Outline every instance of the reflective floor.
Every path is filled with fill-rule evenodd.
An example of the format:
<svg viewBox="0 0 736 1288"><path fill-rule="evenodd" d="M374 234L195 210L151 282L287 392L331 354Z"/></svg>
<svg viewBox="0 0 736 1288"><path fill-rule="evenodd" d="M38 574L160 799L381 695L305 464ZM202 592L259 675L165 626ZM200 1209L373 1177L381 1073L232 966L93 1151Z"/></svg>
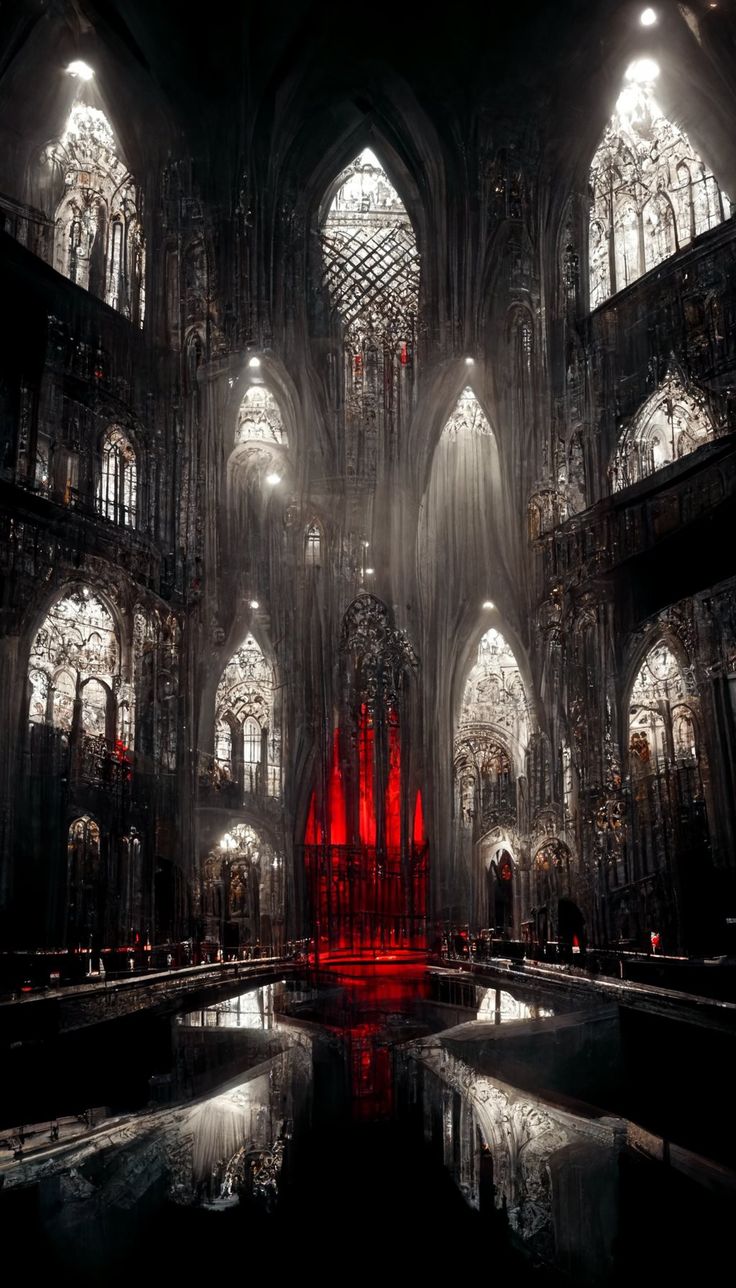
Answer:
<svg viewBox="0 0 736 1288"><path fill-rule="evenodd" d="M345 965L332 973L291 978L164 1021L150 1016L109 1025L55 1044L52 1061L27 1050L13 1052L0 1132L0 1219L20 1248L32 1249L35 1269L82 1283L129 1283L134 1276L162 1273L241 1278L270 1258L275 1271L372 1277L393 1268L419 1273L500 1270L522 1283L613 1283L695 1267L724 1240L732 1189L729 1175L619 1114L613 1102L618 1020L611 1007L577 1011L540 991L501 981L485 986L451 972Z"/></svg>

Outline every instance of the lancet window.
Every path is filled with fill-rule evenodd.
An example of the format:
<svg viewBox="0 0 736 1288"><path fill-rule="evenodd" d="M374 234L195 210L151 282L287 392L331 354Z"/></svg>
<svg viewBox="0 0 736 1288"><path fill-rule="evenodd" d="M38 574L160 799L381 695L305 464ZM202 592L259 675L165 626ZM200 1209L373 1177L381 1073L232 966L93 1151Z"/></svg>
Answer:
<svg viewBox="0 0 736 1288"><path fill-rule="evenodd" d="M529 736L529 717L523 682L514 654L498 630L491 628L481 639L476 660L466 681L455 744L455 778L458 796L458 809L461 823L480 834L495 826L512 827L516 822L516 781L524 771L524 758Z"/></svg>
<svg viewBox="0 0 736 1288"><path fill-rule="evenodd" d="M371 475L376 467L380 429L391 429L401 413L403 377L412 367L416 338L420 264L413 227L402 201L377 156L366 147L340 175L321 232L325 283L333 307L341 319L345 357L345 386L348 421L355 420L355 433L347 435L347 473Z"/></svg>
<svg viewBox="0 0 736 1288"><path fill-rule="evenodd" d="M115 739L118 720L116 696L120 688L120 650L117 630L111 613L104 603L84 587L66 594L50 609L34 640L29 659L30 705L29 716L31 723L47 723L70 733L78 720L78 732L97 737Z"/></svg>
<svg viewBox="0 0 736 1288"><path fill-rule="evenodd" d="M272 669L253 636L249 634L226 666L217 689L215 720L215 753L216 771L220 781L241 782L245 791L277 796L280 790L279 764L280 760L278 741L274 727L274 683Z"/></svg>
<svg viewBox="0 0 736 1288"><path fill-rule="evenodd" d="M145 309L145 253L141 217L141 194L118 153L111 125L101 109L78 102L73 105L62 137L46 146L43 159L60 177L64 192L54 214L54 267L73 282L89 290L132 321L142 326Z"/></svg>
<svg viewBox="0 0 736 1288"><path fill-rule="evenodd" d="M123 431L117 426L109 430L103 439L100 475L97 494L98 509L104 517L123 526L137 527L137 465L135 451Z"/></svg>
<svg viewBox="0 0 736 1288"><path fill-rule="evenodd" d="M618 490L647 476L670 463L685 456L714 437L714 426L704 405L696 400L684 387L678 377L671 374L645 404L621 440L611 469L613 490Z"/></svg>
<svg viewBox="0 0 736 1288"><path fill-rule="evenodd" d="M640 58L629 66L615 110L593 159L590 174L591 203L589 249L590 277L590 305L593 309L728 216L731 204L681 129L664 115L654 94L660 69L654 59Z"/></svg>
<svg viewBox="0 0 736 1288"><path fill-rule="evenodd" d="M321 563L321 552L322 536L320 527L316 522L308 527L305 540L305 561L308 566L315 567L319 567Z"/></svg>

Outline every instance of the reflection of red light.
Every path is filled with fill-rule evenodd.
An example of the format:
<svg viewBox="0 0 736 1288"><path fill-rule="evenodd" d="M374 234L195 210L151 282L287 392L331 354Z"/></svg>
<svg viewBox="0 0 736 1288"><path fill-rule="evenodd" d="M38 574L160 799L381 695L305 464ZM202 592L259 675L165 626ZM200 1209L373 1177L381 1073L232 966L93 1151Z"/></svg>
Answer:
<svg viewBox="0 0 736 1288"><path fill-rule="evenodd" d="M408 355L407 342L401 342L400 353L400 361L401 365L407 365L408 361Z"/></svg>

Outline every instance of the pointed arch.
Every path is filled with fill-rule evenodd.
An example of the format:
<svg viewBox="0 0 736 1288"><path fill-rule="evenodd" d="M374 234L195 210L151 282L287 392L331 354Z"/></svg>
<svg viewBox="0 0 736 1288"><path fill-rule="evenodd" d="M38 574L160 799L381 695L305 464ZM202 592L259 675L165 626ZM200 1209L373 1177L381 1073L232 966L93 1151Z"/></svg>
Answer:
<svg viewBox="0 0 736 1288"><path fill-rule="evenodd" d="M54 268L72 281L93 293L135 323L142 326L145 312L145 248L142 225L140 191L119 154L113 130L103 110L77 100L72 107L62 135L47 145L42 155L42 164L53 173L62 194L54 212Z"/></svg>
<svg viewBox="0 0 736 1288"><path fill-rule="evenodd" d="M288 446L281 410L274 394L262 383L253 383L247 389L240 404L235 439L236 444L256 441L284 447Z"/></svg>
<svg viewBox="0 0 736 1288"><path fill-rule="evenodd" d="M655 91L660 67L650 58L639 58L629 65L615 109L593 158L590 171L589 265L590 269L590 307L594 308L724 219L726 197L681 128L665 116L658 104Z"/></svg>
<svg viewBox="0 0 736 1288"><path fill-rule="evenodd" d="M115 425L109 428L103 436L101 450L101 464L97 492L97 508L103 517L122 526L137 527L138 472L135 448L120 426Z"/></svg>
<svg viewBox="0 0 736 1288"><path fill-rule="evenodd" d="M30 652L28 669L31 691L29 718L32 723L49 723L68 733L72 728L75 704L80 702L80 730L98 736L115 736L116 721L114 693L120 689L120 637L113 615L103 600L85 587L65 592L49 609L35 636Z"/></svg>
<svg viewBox="0 0 736 1288"><path fill-rule="evenodd" d="M420 265L414 228L401 199L378 157L366 146L328 189L320 232L323 286L342 339L343 355L341 378L345 407L345 439L342 447L344 468L348 476L373 478L384 454L396 451L399 427L411 414L411 395L418 317Z"/></svg>
<svg viewBox="0 0 736 1288"><path fill-rule="evenodd" d="M644 404L622 437L611 467L612 488L616 491L638 481L695 450L715 437L715 427L706 407L704 398L689 390L675 371L670 370L656 391Z"/></svg>
<svg viewBox="0 0 736 1288"><path fill-rule="evenodd" d="M308 525L305 536L305 563L307 567L317 568L321 566L323 554L322 548L323 538L321 525L315 520Z"/></svg>
<svg viewBox="0 0 736 1288"><path fill-rule="evenodd" d="M215 700L215 762L219 777L238 782L242 776L244 790L270 795L278 795L280 790L280 749L274 725L274 677L272 668L251 632L226 664L217 688Z"/></svg>
<svg viewBox="0 0 736 1288"><path fill-rule="evenodd" d="M486 760L496 766L504 756L509 759L517 776L525 772L524 762L530 735L530 708L523 679L513 650L499 630L492 626L481 638L474 663L469 672L465 683L458 723L456 747L469 746L468 740L479 737L478 750L480 757L474 757L480 771Z"/></svg>

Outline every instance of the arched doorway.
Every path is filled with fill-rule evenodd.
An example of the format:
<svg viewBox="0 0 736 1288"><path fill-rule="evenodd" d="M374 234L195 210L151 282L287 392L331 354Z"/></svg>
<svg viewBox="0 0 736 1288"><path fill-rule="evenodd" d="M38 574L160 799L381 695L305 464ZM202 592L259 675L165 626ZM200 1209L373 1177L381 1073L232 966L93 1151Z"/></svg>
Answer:
<svg viewBox="0 0 736 1288"><path fill-rule="evenodd" d="M514 938L514 876L515 870L511 851L503 844L497 847L486 869L487 923L496 936L506 939Z"/></svg>

